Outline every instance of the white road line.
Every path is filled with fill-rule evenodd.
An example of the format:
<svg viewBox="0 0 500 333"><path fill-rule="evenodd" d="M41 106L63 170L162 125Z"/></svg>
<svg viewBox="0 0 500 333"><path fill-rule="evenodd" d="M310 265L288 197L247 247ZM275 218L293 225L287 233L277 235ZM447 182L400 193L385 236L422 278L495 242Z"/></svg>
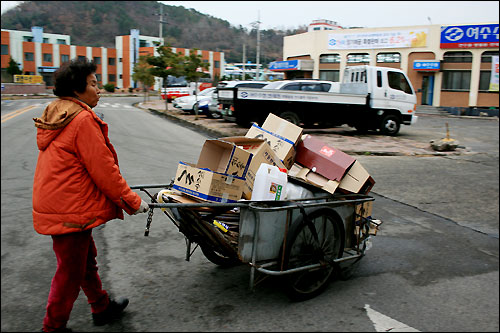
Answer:
<svg viewBox="0 0 500 333"><path fill-rule="evenodd" d="M407 325L389 317L378 312L374 310L367 304L365 304L365 309L369 318L372 322L376 331L379 332L420 332L420 331Z"/></svg>

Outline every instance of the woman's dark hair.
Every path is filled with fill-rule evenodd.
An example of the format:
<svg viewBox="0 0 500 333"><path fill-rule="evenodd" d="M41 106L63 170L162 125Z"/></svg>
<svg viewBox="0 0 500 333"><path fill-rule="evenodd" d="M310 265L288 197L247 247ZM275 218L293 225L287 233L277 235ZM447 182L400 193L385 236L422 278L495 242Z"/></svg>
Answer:
<svg viewBox="0 0 500 333"><path fill-rule="evenodd" d="M85 58L80 60L75 59L68 62L63 63L61 67L54 73L55 88L53 90L54 95L61 97L76 97L74 92L83 93L86 89L88 75L95 73L97 69L96 63Z"/></svg>

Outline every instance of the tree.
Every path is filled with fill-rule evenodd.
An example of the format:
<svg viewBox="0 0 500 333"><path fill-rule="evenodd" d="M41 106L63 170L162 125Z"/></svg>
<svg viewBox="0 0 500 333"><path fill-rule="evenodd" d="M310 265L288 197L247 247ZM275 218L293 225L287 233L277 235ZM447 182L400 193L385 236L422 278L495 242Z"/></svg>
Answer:
<svg viewBox="0 0 500 333"><path fill-rule="evenodd" d="M202 57L198 53L198 49L194 49L190 51L189 55L184 57L184 74L188 82L194 82L195 84L195 119L199 118L198 117L197 97L198 91L198 82L201 77L208 76L203 71L208 69L209 65L208 63L202 61Z"/></svg>
<svg viewBox="0 0 500 333"><path fill-rule="evenodd" d="M170 45L165 46L159 46L157 49L159 56L146 56L146 61L149 65L153 66L149 70L152 75L163 78L165 83L169 75L176 76L174 77L182 76L184 72L184 61L183 57L173 52ZM168 100L165 96L166 110L168 110Z"/></svg>
<svg viewBox="0 0 500 333"><path fill-rule="evenodd" d="M143 86L144 94L144 101L147 101L148 87L153 86L155 81L153 76L150 71L151 67L147 61L147 56L139 56L139 62L134 65L132 79L135 81L141 82Z"/></svg>
<svg viewBox="0 0 500 333"><path fill-rule="evenodd" d="M15 75L17 75L22 74L22 70L19 67L18 63L14 61L14 60L11 56L6 71L6 72L13 77Z"/></svg>

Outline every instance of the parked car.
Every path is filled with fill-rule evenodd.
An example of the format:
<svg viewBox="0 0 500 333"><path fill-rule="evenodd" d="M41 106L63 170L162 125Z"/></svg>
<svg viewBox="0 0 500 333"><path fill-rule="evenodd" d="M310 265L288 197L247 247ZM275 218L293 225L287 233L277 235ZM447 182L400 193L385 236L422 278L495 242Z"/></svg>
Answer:
<svg viewBox="0 0 500 333"><path fill-rule="evenodd" d="M251 80L245 81L236 80L234 81L222 81L218 83L216 90L212 92L211 98L208 104L208 110L207 115L208 117L217 119L222 118L223 114L230 105L219 104L218 100L218 96L217 89L220 88L245 87L250 88L261 88L265 86L271 82L267 81L249 81Z"/></svg>
<svg viewBox="0 0 500 333"><path fill-rule="evenodd" d="M266 85L263 89L277 89L282 90L305 91L328 92L340 92L340 82L325 81L321 80L305 79L300 79L298 80L288 80L278 81L272 82Z"/></svg>
<svg viewBox="0 0 500 333"><path fill-rule="evenodd" d="M198 100L199 113L202 113L203 109L199 107L203 106L201 105L206 105L205 110L208 110L208 105L208 101L212 98L212 93L215 91L216 87L211 87L199 92L197 96L193 95L179 97L173 100L173 106L186 112L195 113L195 104ZM203 102L207 102L206 104Z"/></svg>

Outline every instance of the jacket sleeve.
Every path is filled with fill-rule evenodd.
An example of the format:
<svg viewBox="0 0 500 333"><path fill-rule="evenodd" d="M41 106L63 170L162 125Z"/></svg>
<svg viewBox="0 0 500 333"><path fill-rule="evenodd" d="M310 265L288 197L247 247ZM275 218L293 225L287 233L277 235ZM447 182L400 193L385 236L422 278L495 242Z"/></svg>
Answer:
<svg viewBox="0 0 500 333"><path fill-rule="evenodd" d="M97 187L111 200L119 207L123 209L130 215L139 209L141 202L141 197L136 193L132 191L121 174L118 166L111 151L106 144L104 136L98 123L90 116L84 116L78 125L75 136L75 143L76 153L88 172Z"/></svg>

